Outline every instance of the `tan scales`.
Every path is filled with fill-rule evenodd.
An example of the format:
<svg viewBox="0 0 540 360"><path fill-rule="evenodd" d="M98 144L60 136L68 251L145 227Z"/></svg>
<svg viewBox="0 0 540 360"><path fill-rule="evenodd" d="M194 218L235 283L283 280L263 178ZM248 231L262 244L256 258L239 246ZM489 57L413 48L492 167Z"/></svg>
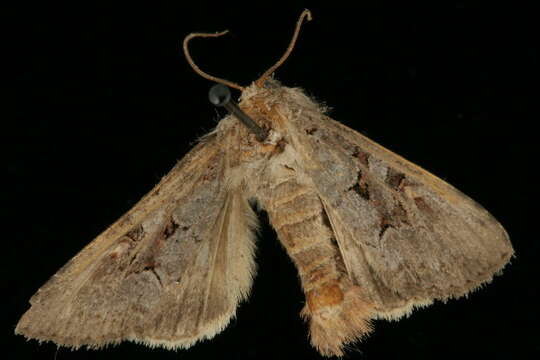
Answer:
<svg viewBox="0 0 540 360"><path fill-rule="evenodd" d="M301 89L285 87L269 76L292 51L302 21L311 14L306 10L299 19L293 39L286 54L258 80L246 87L207 75L195 66L187 50L188 41L196 37L216 37L224 34L191 34L184 42L186 57L196 71L203 76L242 90L239 107L269 134L262 142L232 115L226 116L211 133L204 137L139 203L74 257L31 298L31 306L18 323L15 332L42 341L52 341L62 346L97 348L126 340L172 349L187 348L222 331L235 315L238 304L248 297L255 271L254 252L254 232L257 220L250 201L266 210L283 246L296 265L306 297L302 316L309 322L311 342L323 355L343 355L343 346L365 336L371 331L371 319L397 319L434 301L460 297L488 281L506 265L514 252L504 229L485 209L447 183L327 116L324 108L305 95Z"/></svg>

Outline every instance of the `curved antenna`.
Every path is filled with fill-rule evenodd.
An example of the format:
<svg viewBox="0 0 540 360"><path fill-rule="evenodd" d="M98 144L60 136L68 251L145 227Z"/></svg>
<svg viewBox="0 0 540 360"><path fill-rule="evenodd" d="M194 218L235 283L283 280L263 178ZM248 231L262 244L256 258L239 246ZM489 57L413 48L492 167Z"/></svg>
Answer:
<svg viewBox="0 0 540 360"><path fill-rule="evenodd" d="M196 65L191 56L188 49L188 44L191 39L198 37L206 38L209 37L219 37L224 35L229 32L227 30L217 33L192 33L186 36L183 42L183 48L186 59L195 72L204 78L213 81L217 82L242 91L245 88L237 84L228 80L215 77L204 72Z"/></svg>
<svg viewBox="0 0 540 360"><path fill-rule="evenodd" d="M305 9L300 16L297 22L294 34L289 45L287 49L281 58L270 68L257 80L256 79L255 83L258 87L262 87L265 80L287 59L294 48L301 27L305 18L307 17L307 21L312 21L312 16L309 10Z"/></svg>

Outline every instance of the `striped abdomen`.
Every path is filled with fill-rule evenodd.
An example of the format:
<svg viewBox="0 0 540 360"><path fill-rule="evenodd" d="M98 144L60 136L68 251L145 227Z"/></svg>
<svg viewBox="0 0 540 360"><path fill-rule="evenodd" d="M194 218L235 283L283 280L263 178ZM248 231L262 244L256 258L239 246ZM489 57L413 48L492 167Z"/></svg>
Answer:
<svg viewBox="0 0 540 360"><path fill-rule="evenodd" d="M295 177L290 177L269 188L267 201L263 204L269 215L270 221L276 230L280 240L298 269L307 302L302 312L303 316L310 319L310 331L312 344L324 354L340 354L343 344L353 341L370 331L369 321L372 306L364 300L360 287L353 285L348 276L333 232L321 202L314 188L309 185L299 183Z"/></svg>

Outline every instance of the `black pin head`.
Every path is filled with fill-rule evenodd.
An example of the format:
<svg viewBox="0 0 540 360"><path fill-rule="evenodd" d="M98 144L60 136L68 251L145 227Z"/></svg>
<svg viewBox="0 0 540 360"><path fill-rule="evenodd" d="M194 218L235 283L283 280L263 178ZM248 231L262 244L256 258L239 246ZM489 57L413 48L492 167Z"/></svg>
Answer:
<svg viewBox="0 0 540 360"><path fill-rule="evenodd" d="M222 84L217 84L212 86L209 92L209 101L216 106L224 107L256 135L258 141L264 141L268 134L267 130L262 128L252 119L245 113L239 107L235 102L231 100L231 93L228 87Z"/></svg>
<svg viewBox="0 0 540 360"><path fill-rule="evenodd" d="M228 87L222 84L217 84L213 86L212 86L209 92L209 100L213 105L218 106L224 106L230 102L231 98L231 93Z"/></svg>

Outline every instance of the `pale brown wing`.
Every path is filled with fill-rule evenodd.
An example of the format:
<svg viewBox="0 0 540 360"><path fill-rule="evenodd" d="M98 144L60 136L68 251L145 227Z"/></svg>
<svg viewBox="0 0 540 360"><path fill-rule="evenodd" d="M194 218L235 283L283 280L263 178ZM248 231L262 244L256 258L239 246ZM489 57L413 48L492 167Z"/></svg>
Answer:
<svg viewBox="0 0 540 360"><path fill-rule="evenodd" d="M224 186L224 178L227 156L217 133L213 133L200 143L162 179L160 183L124 216L87 246L44 285L31 299L31 307L20 320L14 332L42 341L52 341L60 345L76 348L85 346L93 348L126 340L136 341L146 345L173 348L189 347L198 340L211 337L222 330L234 315L238 303L248 295L254 270L254 246L251 228L255 217L245 198L237 191Z"/></svg>
<svg viewBox="0 0 540 360"><path fill-rule="evenodd" d="M413 307L429 304L434 299L444 299L461 296L491 279L511 258L513 250L506 231L485 209L447 183L408 161L373 142L357 132L321 114L313 102L303 98L292 119L292 141L305 157L305 170L316 186L334 232L348 273L352 280L363 289L374 304L379 317L397 318L409 312ZM304 95L295 93L298 98Z"/></svg>

